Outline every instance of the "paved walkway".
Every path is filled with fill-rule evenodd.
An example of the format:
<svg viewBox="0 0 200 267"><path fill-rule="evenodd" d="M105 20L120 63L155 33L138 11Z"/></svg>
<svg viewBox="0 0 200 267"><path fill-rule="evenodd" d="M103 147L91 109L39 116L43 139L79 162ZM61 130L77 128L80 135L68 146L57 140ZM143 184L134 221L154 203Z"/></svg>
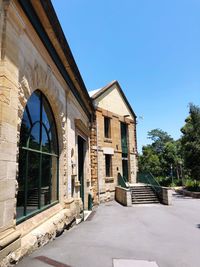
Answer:
<svg viewBox="0 0 200 267"><path fill-rule="evenodd" d="M95 214L90 220L86 221L66 232L55 240L44 247L38 250L30 256L25 258L19 263L17 267L46 267L50 266L67 267L128 267L148 266L171 267L200 267L200 200L187 198L177 195L174 198L173 206L154 205L130 207L121 207L117 202L112 202L100 205Z"/></svg>

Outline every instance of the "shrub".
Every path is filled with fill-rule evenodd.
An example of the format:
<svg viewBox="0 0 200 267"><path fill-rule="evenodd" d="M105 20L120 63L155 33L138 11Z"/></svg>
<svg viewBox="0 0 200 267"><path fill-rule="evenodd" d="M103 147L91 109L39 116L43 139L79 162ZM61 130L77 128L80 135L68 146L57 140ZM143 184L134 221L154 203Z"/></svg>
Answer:
<svg viewBox="0 0 200 267"><path fill-rule="evenodd" d="M200 192L200 182L195 180L186 180L185 184L185 188L190 191L196 192Z"/></svg>
<svg viewBox="0 0 200 267"><path fill-rule="evenodd" d="M158 177L156 178L158 182L161 186L167 187L171 187L180 186L182 185L182 180L178 179L176 179L174 178L172 183L172 179L169 175L168 177Z"/></svg>

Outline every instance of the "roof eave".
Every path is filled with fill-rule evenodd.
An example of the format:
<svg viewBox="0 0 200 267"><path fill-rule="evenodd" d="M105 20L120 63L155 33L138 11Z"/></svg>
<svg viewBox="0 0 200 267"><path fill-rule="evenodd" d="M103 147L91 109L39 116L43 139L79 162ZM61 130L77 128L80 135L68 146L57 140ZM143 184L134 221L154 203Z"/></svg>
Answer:
<svg viewBox="0 0 200 267"><path fill-rule="evenodd" d="M74 77L71 77L68 70L66 69L65 64L56 50L51 39L49 37L47 33L30 0L25 1L21 0L17 0L28 18L47 50L70 89L85 112L90 119L91 115L94 111L93 103L92 102L79 71L73 56L67 41L65 37L58 19L54 9L50 0L42 1L43 0L38 0L42 7L51 25L53 31L56 37L65 56L67 62L68 62ZM77 81L80 87L79 90L74 82Z"/></svg>

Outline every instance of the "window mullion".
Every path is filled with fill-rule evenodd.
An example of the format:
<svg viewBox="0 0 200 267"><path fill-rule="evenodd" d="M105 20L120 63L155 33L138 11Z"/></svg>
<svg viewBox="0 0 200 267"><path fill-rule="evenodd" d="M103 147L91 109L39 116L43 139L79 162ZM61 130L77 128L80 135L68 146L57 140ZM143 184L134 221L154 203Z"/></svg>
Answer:
<svg viewBox="0 0 200 267"><path fill-rule="evenodd" d="M41 152L40 154L39 169L39 178L38 193L38 208L41 209L41 187L42 171L42 154ZM40 151L42 152L42 95L40 92Z"/></svg>
<svg viewBox="0 0 200 267"><path fill-rule="evenodd" d="M24 216L26 216L27 212L27 201L28 195L27 197L28 193L28 168L29 166L28 161L29 155L29 151L26 152L26 156L25 171L25 189L24 187L25 194L25 198L24 202L25 200L24 207Z"/></svg>

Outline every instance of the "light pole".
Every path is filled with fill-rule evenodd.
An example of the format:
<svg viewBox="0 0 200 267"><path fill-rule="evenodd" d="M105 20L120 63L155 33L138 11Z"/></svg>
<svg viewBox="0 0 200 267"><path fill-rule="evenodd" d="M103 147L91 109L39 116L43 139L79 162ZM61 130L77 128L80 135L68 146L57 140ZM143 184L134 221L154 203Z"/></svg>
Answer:
<svg viewBox="0 0 200 267"><path fill-rule="evenodd" d="M183 181L184 183L183 178L183 161L181 160L179 161L180 167L180 172L182 184L183 187Z"/></svg>
<svg viewBox="0 0 200 267"><path fill-rule="evenodd" d="M172 181L172 185L173 183L173 166L174 165L170 164L170 174Z"/></svg>

